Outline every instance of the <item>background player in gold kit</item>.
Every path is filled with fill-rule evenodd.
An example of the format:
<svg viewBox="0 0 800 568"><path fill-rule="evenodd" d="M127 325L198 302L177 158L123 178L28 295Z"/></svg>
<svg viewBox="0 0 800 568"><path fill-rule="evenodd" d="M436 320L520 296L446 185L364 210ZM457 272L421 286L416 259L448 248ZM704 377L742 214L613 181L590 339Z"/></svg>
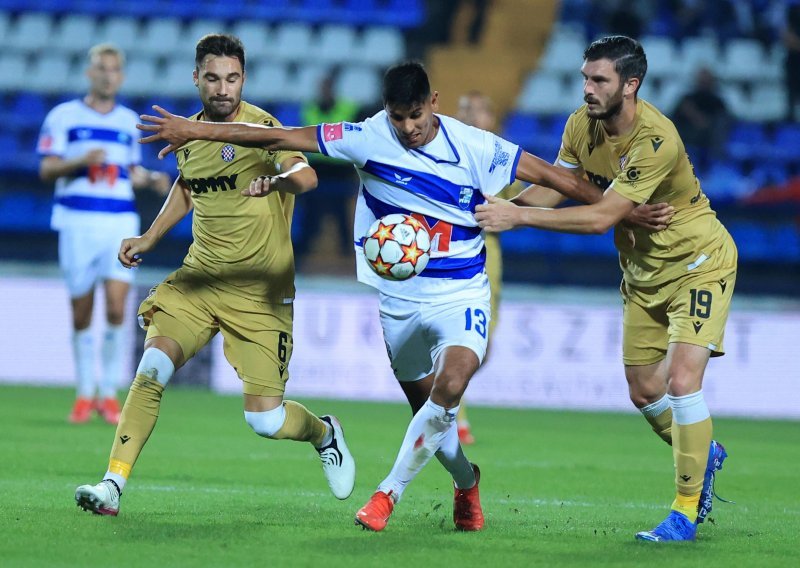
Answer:
<svg viewBox="0 0 800 568"><path fill-rule="evenodd" d="M638 42L625 36L611 36L592 43L585 52L583 67L585 104L570 116L565 128L558 164L588 178L606 190L601 201L590 205L547 210L562 201L560 195L541 187L530 188L514 201L527 207L489 197L489 204L477 207L476 218L481 226L494 232L524 226L576 233L604 233L613 226L623 274L623 358L632 401L639 408L658 435L673 446L677 494L669 516L653 530L638 533L636 538L649 541L694 540L697 526L711 510L714 476L727 455L723 447L712 439L712 423L702 390L703 375L710 356L723 355L723 334L736 277L737 251L731 236L716 217L700 187L675 126L654 107L636 96L648 68L644 50ZM655 234L622 221L639 203L663 201L674 207L674 217L666 229Z"/></svg>
<svg viewBox="0 0 800 568"><path fill-rule="evenodd" d="M491 340L498 321L502 288L503 266L501 245L499 235L492 233L487 233L485 238L486 256L486 271L489 279L491 290L490 300L491 312L491 320L489 326L489 347L487 351L487 358L491 348ZM492 132L496 131L496 117L492 101L488 96L477 90L473 90L464 94L459 98L456 118L469 125ZM475 440L471 427L467 417L466 402L463 397L457 417L458 435L462 444L473 444ZM509 198L515 195L525 187L518 182L509 186L498 195L504 198Z"/></svg>
<svg viewBox="0 0 800 568"><path fill-rule="evenodd" d="M182 267L167 277L140 306L139 313L147 332L145 349L116 431L107 473L99 484L79 486L75 494L78 505L97 514L116 515L119 509L119 498L135 462L156 424L163 390L175 370L193 356L219 331L224 337L224 353L243 383L245 419L257 434L269 438L311 442L319 453L330 488L340 500L351 495L356 469L335 416L316 417L299 403L283 399L291 355L294 288L294 265L290 235L294 195L316 188L317 178L301 153L246 148L222 143L194 142L182 148L177 157L180 174L157 218L145 234L122 241L118 257L124 266L131 268L141 264L141 255L153 249L159 239L193 209L193 241ZM281 124L268 113L240 99L245 77L244 47L237 38L227 35L206 35L197 42L194 77L204 109L190 119L217 122L247 121L270 126ZM273 189L268 197L253 200L244 196L252 182Z"/></svg>

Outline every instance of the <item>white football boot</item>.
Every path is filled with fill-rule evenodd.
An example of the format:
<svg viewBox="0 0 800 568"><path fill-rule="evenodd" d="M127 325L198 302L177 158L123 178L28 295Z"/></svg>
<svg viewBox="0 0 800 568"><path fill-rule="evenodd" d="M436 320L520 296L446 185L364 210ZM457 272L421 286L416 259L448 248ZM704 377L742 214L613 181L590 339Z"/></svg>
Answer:
<svg viewBox="0 0 800 568"><path fill-rule="evenodd" d="M345 441L342 426L336 417L327 415L319 417L332 427L332 440L328 445L317 449L322 463L323 471L331 491L337 498L342 500L348 498L352 492L354 487L356 470L355 463Z"/></svg>

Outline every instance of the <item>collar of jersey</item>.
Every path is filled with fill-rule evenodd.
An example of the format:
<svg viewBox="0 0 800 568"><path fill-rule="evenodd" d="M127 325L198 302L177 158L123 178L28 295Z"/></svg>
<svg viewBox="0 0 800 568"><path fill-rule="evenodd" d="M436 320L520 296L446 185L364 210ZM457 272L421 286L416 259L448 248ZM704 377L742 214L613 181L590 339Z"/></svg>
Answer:
<svg viewBox="0 0 800 568"><path fill-rule="evenodd" d="M439 119L440 125L439 127L444 136L447 143L455 156L455 160L440 159L418 148L411 150L438 164L450 164L454 165L460 163L460 156L457 150L451 141L447 132L444 126L444 123L438 115L436 115Z"/></svg>

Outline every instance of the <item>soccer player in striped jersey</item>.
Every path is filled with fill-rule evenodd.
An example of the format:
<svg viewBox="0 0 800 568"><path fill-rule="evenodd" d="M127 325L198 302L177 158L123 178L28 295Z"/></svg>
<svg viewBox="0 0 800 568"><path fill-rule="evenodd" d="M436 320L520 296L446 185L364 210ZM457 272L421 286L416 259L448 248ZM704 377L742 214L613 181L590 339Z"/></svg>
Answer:
<svg viewBox="0 0 800 568"><path fill-rule="evenodd" d="M50 226L59 233L59 263L71 298L73 333L73 351L77 379L76 400L68 419L73 423L87 423L96 410L107 423L116 424L119 418L119 407L116 396L122 373L122 354L124 347L124 306L133 275L117 262L118 243L125 237L139 232L139 220L134 201L134 189L151 187L165 194L172 182L166 174L147 170L139 165L141 157L136 113L117 102L116 97L123 81L124 54L112 44L100 44L89 49L87 74L90 84L88 93L82 98L60 104L49 112L41 129L37 150L41 156L40 176L43 181L55 182L55 199ZM102 374L98 385L95 376L95 347L91 325L95 287L100 282L104 284L106 324L102 349Z"/></svg>
<svg viewBox="0 0 800 568"><path fill-rule="evenodd" d="M221 141L273 151L292 149L307 152L318 152L353 163L361 180L354 228L358 279L378 289L380 301L380 317L391 366L414 412L392 469L365 506L356 513L355 523L373 531L382 531L406 487L434 454L454 479L454 523L458 530L475 531L485 526L478 491L480 470L466 459L459 443L455 419L462 394L485 356L491 315L489 282L485 270L484 234L474 219L475 207L517 179L552 187L581 202L594 202L602 196L597 187L524 151L509 141L436 112L438 93L431 90L426 70L417 62L407 62L388 69L383 82L384 110L363 122L327 124L298 128L284 128L242 123L216 124L185 119L156 106L159 116L144 116L140 129L153 133L141 142L167 141L160 155L186 147L190 140ZM411 214L427 227L432 237L432 256L427 268L417 277L399 282L382 279L367 266L361 247L361 238L376 219L391 213ZM267 180L251 187L251 196L269 198L274 192Z"/></svg>

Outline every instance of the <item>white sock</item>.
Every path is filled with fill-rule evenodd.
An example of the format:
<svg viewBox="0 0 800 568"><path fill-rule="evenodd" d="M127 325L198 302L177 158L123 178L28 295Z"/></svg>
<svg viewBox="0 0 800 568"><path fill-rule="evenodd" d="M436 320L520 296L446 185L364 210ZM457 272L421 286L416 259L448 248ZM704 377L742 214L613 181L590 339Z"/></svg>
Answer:
<svg viewBox="0 0 800 568"><path fill-rule="evenodd" d="M102 480L111 480L115 482L119 488L120 492L122 492L128 480L121 475L107 471Z"/></svg>
<svg viewBox="0 0 800 568"><path fill-rule="evenodd" d="M472 466L465 456L459 441L458 432L458 427L452 423L450 428L445 435L439 450L435 454L438 460L452 476L456 487L466 489L473 487L476 481L475 475Z"/></svg>
<svg viewBox="0 0 800 568"><path fill-rule="evenodd" d="M83 330L73 332L72 340L77 382L77 396L83 398L93 398L95 393L94 352L94 340L91 328L87 328Z"/></svg>
<svg viewBox="0 0 800 568"><path fill-rule="evenodd" d="M399 501L405 488L421 470L439 449L446 435L454 424L457 409L446 410L429 399L412 419L408 427L401 447L393 467L388 477L378 486L378 490L387 493L392 492L392 496L395 502Z"/></svg>
<svg viewBox="0 0 800 568"><path fill-rule="evenodd" d="M122 366L124 343L124 327L121 325L114 325L108 324L104 337L102 352L103 373L99 388L101 398L112 398L116 396L122 374Z"/></svg>
<svg viewBox="0 0 800 568"><path fill-rule="evenodd" d="M665 394L662 398L639 409L642 414L649 417L655 417L665 412L671 405L669 395Z"/></svg>
<svg viewBox="0 0 800 568"><path fill-rule="evenodd" d="M668 395L673 411L673 420L675 424L682 425L691 425L705 420L711 416L707 405L704 399L702 388L698 392L683 396L676 396Z"/></svg>

